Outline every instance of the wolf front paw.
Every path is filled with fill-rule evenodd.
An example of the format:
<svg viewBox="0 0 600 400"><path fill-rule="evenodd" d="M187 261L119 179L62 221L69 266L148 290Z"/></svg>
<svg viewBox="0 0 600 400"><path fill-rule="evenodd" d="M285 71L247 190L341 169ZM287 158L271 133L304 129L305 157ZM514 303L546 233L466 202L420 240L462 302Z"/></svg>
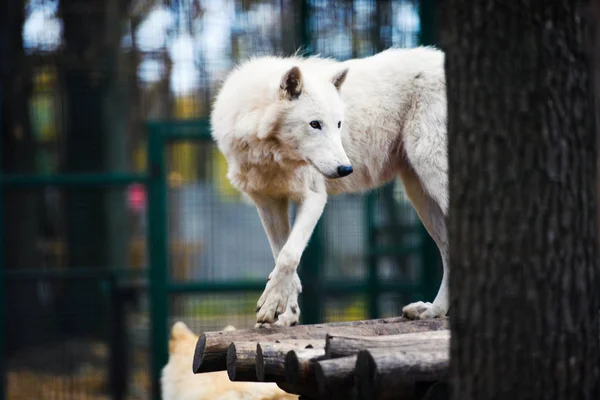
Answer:
<svg viewBox="0 0 600 400"><path fill-rule="evenodd" d="M300 280L297 274L290 276L281 275L276 273L272 273L264 291L257 303L257 314L256 312L257 323L254 327L289 326L295 325L299 322L300 310L298 303L298 295L301 291L301 287Z"/></svg>
<svg viewBox="0 0 600 400"><path fill-rule="evenodd" d="M445 311L434 306L432 303L419 301L419 302L412 303L404 307L402 311L405 318L416 320L417 319L429 319L441 317L445 316Z"/></svg>
<svg viewBox="0 0 600 400"><path fill-rule="evenodd" d="M300 309L297 304L289 305L284 313L277 316L276 322L258 322L255 324L255 328L268 328L278 326L294 326L298 324L299 320L300 313Z"/></svg>

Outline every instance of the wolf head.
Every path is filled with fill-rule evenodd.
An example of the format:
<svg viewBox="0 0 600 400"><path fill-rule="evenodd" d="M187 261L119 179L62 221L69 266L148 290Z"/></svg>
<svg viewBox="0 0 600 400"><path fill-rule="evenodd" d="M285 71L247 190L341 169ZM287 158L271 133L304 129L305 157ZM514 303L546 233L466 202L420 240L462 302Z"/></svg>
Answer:
<svg viewBox="0 0 600 400"><path fill-rule="evenodd" d="M352 173L352 166L342 145L342 131L344 127L344 105L340 97L339 91L347 76L348 69L342 69L324 78L321 73L314 76L303 74L298 66L293 66L281 76L277 94L278 98L277 104L273 104L272 113L268 110L263 117L258 132L259 139L276 138L279 143L286 148L286 153L293 157L311 164L321 173L328 178L338 178L346 176Z"/></svg>

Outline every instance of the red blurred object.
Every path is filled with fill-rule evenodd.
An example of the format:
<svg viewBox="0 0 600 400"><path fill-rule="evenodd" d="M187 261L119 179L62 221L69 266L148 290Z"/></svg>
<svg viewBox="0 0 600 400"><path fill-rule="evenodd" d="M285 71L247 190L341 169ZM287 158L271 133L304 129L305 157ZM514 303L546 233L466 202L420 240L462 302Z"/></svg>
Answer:
<svg viewBox="0 0 600 400"><path fill-rule="evenodd" d="M127 194L127 200L129 208L136 212L141 212L146 209L147 199L146 189L144 185L136 183L129 186Z"/></svg>

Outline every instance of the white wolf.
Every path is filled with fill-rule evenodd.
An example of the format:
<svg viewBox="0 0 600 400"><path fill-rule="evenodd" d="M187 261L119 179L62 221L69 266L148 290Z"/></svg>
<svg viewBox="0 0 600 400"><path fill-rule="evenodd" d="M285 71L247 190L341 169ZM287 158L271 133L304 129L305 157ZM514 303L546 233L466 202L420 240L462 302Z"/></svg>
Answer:
<svg viewBox="0 0 600 400"><path fill-rule="evenodd" d="M389 49L373 56L341 62L317 57L256 57L237 67L226 79L214 103L211 118L213 136L228 162L228 178L237 189L246 193L255 203L270 244L275 263L257 307L257 325L295 325L299 319L298 294L302 291L297 271L299 261L330 194L364 191L385 184L400 175L408 196L428 231L437 244L443 259L444 275L434 303L416 302L404 307L403 314L410 318L432 318L446 315L448 308L448 247L446 223L448 196L446 120L447 111L443 52L434 48L420 47L411 49ZM299 204L295 221L290 229L288 206L291 201Z"/></svg>

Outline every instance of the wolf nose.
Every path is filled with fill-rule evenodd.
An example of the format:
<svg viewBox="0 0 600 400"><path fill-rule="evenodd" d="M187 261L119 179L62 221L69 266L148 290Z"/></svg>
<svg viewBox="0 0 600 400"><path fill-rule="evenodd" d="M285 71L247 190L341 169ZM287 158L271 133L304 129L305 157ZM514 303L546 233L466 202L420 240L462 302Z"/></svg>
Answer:
<svg viewBox="0 0 600 400"><path fill-rule="evenodd" d="M353 170L352 166L348 165L341 165L343 166L338 166L337 170L338 174L340 177L344 177L351 174L353 171Z"/></svg>

